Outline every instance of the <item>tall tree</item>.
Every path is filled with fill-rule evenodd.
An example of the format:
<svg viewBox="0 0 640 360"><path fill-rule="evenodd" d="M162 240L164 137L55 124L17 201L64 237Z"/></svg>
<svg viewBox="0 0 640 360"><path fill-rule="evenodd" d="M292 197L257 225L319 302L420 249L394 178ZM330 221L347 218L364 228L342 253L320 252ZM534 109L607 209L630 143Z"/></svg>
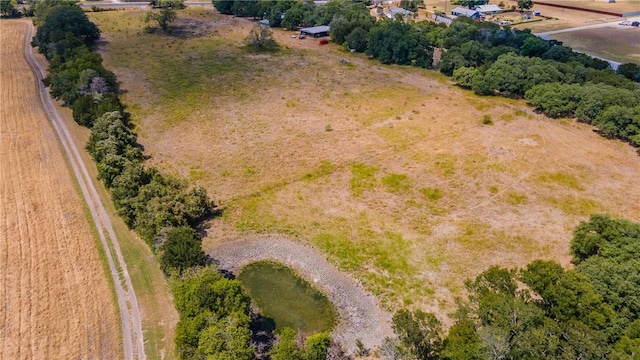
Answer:
<svg viewBox="0 0 640 360"><path fill-rule="evenodd" d="M180 274L185 270L194 267L202 266L206 265L207 257L202 250L201 244L201 240L195 230L189 227L181 227L169 230L166 237L160 248L160 266L164 273L168 275L174 272Z"/></svg>
<svg viewBox="0 0 640 360"><path fill-rule="evenodd" d="M85 45L91 45L100 38L100 31L98 27L89 20L84 12L77 5L63 4L64 5L55 6L51 8L45 8L47 12L46 20L39 24L34 41L35 45L50 45L65 39L69 34L80 39ZM45 47L38 48L41 53L47 55L49 50Z"/></svg>
<svg viewBox="0 0 640 360"><path fill-rule="evenodd" d="M531 0L518 0L517 4L518 8L522 11L522 10L531 9L533 6L533 1Z"/></svg>
<svg viewBox="0 0 640 360"><path fill-rule="evenodd" d="M413 312L403 309L401 309L394 314L392 321L393 328L404 348L417 359L437 359L442 346L441 333L441 324L437 318L431 313L426 313L420 310Z"/></svg>

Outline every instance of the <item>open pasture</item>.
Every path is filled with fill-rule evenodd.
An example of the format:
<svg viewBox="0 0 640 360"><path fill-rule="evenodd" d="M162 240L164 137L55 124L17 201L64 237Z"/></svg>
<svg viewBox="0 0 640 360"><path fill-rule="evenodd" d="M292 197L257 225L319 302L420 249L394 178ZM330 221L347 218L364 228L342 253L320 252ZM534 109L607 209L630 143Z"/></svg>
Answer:
<svg viewBox="0 0 640 360"><path fill-rule="evenodd" d="M415 306L439 313L442 319L453 306L454 297L464 292L463 282L494 264L519 267L536 258L554 259L569 266L569 244L572 229L592 213L601 212L640 221L640 159L629 145L600 137L591 127L568 119L552 120L532 112L523 101L477 96L452 86L447 78L434 71L383 65L362 55L345 52L335 45L319 46L316 39L291 39L292 32L273 30L280 52L251 52L242 43L253 23L249 20L223 16L205 8L181 11L176 35L147 34L143 29L144 13L98 13L90 16L101 28L106 40L101 49L107 67L115 71L128 93L124 96L151 164L186 177L204 186L224 208L223 216L209 222L204 247L254 234L282 234L318 248L335 264L354 275L388 307ZM183 31L194 23L199 31ZM492 124L482 124L487 115Z"/></svg>
<svg viewBox="0 0 640 360"><path fill-rule="evenodd" d="M23 55L28 23L2 20L0 24L1 47L0 52L0 182L0 265L0 329L0 359L118 358L122 356L119 324L120 324L105 268L101 264L97 246L79 195L57 139L41 107L33 74Z"/></svg>

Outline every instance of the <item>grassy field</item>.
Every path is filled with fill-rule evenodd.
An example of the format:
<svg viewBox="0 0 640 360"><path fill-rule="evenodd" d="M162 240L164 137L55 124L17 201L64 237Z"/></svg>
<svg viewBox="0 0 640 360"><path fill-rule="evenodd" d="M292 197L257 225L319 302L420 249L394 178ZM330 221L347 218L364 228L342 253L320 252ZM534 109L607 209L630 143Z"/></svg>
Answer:
<svg viewBox="0 0 640 360"><path fill-rule="evenodd" d="M56 137L41 106L33 74L23 55L24 41L28 23L2 20L0 24L2 45L0 56L0 159L0 253L0 301L3 305L0 309L0 359L92 358L118 358L122 356L119 318L114 297L110 290L108 270L101 263L99 242L90 225L88 211L83 210L84 205Z"/></svg>
<svg viewBox="0 0 640 360"><path fill-rule="evenodd" d="M173 36L145 33L142 13L132 12L91 14L107 39L101 46L106 66L116 72L127 94L123 97L133 115L141 141L150 157L149 163L203 185L224 208L223 216L209 222L204 246L257 233L277 233L319 247L333 263L357 277L390 308L412 306L437 312L443 319L453 307L454 297L463 294L463 281L492 265L521 266L536 258L554 259L569 266L569 243L574 226L593 212L605 212L640 221L640 162L634 150L626 144L602 138L585 125L568 120L550 120L534 113L521 101L477 96L452 86L446 77L432 71L380 64L361 55L344 52L335 45L320 46L312 39L291 39L291 32L276 31L275 36L282 48L276 53L253 53L241 45L252 25L251 21L222 16L204 8L182 11ZM482 124L487 115L493 124Z"/></svg>

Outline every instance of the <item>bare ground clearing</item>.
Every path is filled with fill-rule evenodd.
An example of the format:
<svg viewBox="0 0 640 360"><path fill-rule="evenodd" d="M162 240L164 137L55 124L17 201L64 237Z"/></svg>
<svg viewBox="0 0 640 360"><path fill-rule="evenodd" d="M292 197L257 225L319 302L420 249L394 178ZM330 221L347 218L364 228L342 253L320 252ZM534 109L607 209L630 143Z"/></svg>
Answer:
<svg viewBox="0 0 640 360"><path fill-rule="evenodd" d="M289 237L319 247L335 265L353 274L389 308L406 306L435 311L444 319L453 306L453 298L463 293L463 281L492 265L521 266L536 258L555 259L568 266L571 230L591 213L604 212L640 221L640 159L629 145L600 137L588 126L568 120L552 120L533 113L523 101L481 97L451 86L447 78L435 72L406 67L384 66L361 55L344 52L334 45L319 46L315 39L290 39L291 32L275 30L275 36L283 49L278 53L250 53L240 46L252 25L251 21L222 16L207 10L181 12L181 16L217 26L214 34L191 39L144 34L140 13L92 15L107 37L103 52L108 66L116 71L125 89L137 88L125 95L152 165L186 176L203 185L226 208L223 217L210 222L204 246L213 249L218 243L259 234ZM481 125L483 115L490 115L495 125Z"/></svg>
<svg viewBox="0 0 640 360"><path fill-rule="evenodd" d="M23 56L24 40L28 23L2 20L0 34L2 41L0 61L1 76L0 141L0 220L0 280L0 291L3 306L0 311L0 358L9 359L84 358L118 358L122 356L120 338L119 321L112 296L87 217L55 135L42 109L36 90L34 77Z"/></svg>

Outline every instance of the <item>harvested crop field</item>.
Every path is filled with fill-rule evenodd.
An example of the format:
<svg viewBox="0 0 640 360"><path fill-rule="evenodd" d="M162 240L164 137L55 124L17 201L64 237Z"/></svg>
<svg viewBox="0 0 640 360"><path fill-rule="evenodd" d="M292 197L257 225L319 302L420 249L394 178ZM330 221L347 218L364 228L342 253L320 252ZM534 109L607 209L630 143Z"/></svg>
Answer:
<svg viewBox="0 0 640 360"><path fill-rule="evenodd" d="M0 62L0 179L0 301L3 305L0 310L0 359L17 359L121 358L118 319L113 297L91 228L81 200L55 135L41 107L33 74L23 55L28 22L0 21L1 49Z"/></svg>
<svg viewBox="0 0 640 360"><path fill-rule="evenodd" d="M181 11L182 24L198 22L211 32L178 36L145 33L142 13L92 13L107 41L101 46L107 67L114 69L127 93L125 97L151 164L201 183L224 208L224 214L208 223L204 248L214 249L221 242L267 234L285 237L316 247L334 264L353 275L388 308L417 307L437 313L443 320L454 306L454 297L464 294L464 281L492 265L521 266L536 258L554 259L570 267L569 245L572 229L592 213L601 212L640 221L640 158L630 145L600 137L591 127L568 119L552 120L531 111L524 101L478 96L450 85L449 79L431 70L382 65L359 54L352 54L333 44L320 46L316 40L291 38L292 32L273 30L281 51L254 53L241 45L253 24L249 20L222 16L208 9Z"/></svg>
<svg viewBox="0 0 640 360"><path fill-rule="evenodd" d="M557 4L558 5L578 7L584 9L604 11L618 13L625 13L629 12L640 11L640 1L636 0L618 0L610 3L602 0L598 1L590 0L546 0L545 3ZM538 6L534 2L534 8Z"/></svg>
<svg viewBox="0 0 640 360"><path fill-rule="evenodd" d="M624 63L629 62L640 64L640 29L636 27L616 25L611 25L613 26L600 28L574 31L550 35L551 38L562 41L566 45L571 47L578 51Z"/></svg>

